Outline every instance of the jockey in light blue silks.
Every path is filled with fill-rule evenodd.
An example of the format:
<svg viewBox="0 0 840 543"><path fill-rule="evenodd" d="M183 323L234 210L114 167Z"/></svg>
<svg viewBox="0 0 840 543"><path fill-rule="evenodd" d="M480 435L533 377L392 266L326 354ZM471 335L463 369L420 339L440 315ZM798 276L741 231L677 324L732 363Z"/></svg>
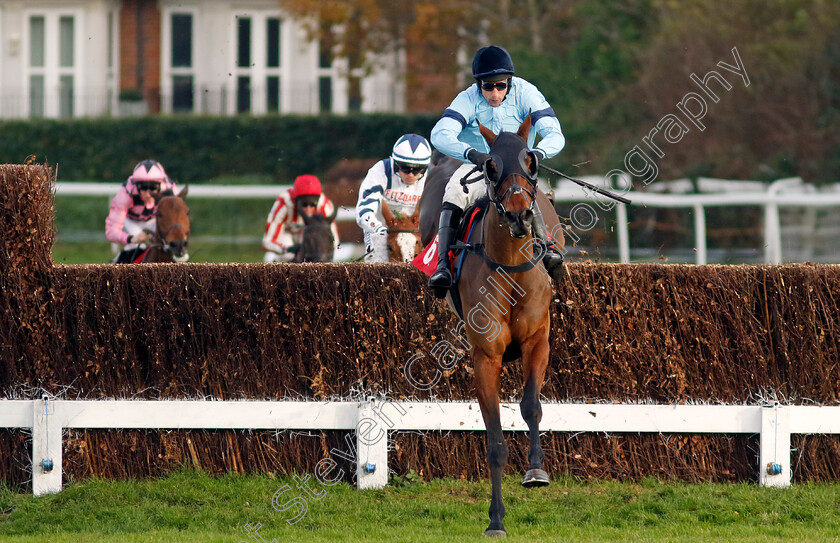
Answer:
<svg viewBox="0 0 840 543"><path fill-rule="evenodd" d="M453 281L449 265L449 249L452 244L457 226L466 208L487 192L484 182L467 185L469 192L464 194L460 181L475 165L482 166L490 159L489 148L479 130L479 123L497 134L501 131L516 132L530 112L531 128L527 142L540 159L551 158L561 151L565 144L563 133L553 110L537 87L520 77L515 77L513 61L505 49L492 45L478 50L473 61L472 70L476 83L457 95L433 129L430 137L434 147L449 156L465 162L451 177L445 189L439 226L438 267L428 282L437 297L444 298ZM553 278L558 278L562 272L563 257L551 243L539 207L534 205L533 231L536 237L549 245L543 260L546 269ZM535 149L533 145L538 132L542 139Z"/></svg>
<svg viewBox="0 0 840 543"><path fill-rule="evenodd" d="M382 202L385 202L392 212L409 216L413 214L423 192L427 171L431 156L431 147L425 138L416 134L405 134L398 139L393 147L391 157L379 161L371 167L360 187L356 210L356 222L363 230L366 253L365 262L388 262L387 230L382 213Z"/></svg>

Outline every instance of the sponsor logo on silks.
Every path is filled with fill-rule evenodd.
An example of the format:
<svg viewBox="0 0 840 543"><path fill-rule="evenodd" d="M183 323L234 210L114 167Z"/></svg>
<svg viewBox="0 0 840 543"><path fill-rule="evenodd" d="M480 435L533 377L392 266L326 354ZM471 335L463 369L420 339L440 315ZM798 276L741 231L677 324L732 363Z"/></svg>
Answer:
<svg viewBox="0 0 840 543"><path fill-rule="evenodd" d="M436 235L426 248L417 255L412 262L413 265L428 276L432 275L436 269L437 263L437 257L438 235Z"/></svg>
<svg viewBox="0 0 840 543"><path fill-rule="evenodd" d="M403 203L416 204L420 199L420 195L414 194L408 194L390 189L385 191L385 192L383 197L387 200L396 203Z"/></svg>

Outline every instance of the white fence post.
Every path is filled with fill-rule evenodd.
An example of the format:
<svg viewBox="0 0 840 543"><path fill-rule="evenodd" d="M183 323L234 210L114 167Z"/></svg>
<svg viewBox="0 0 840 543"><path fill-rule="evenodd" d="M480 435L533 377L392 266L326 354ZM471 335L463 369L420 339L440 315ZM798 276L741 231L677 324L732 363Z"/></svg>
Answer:
<svg viewBox="0 0 840 543"><path fill-rule="evenodd" d="M32 478L33 494L37 496L60 492L62 488L62 437L63 429L56 414L56 402L45 395L42 399L33 401L32 444Z"/></svg>
<svg viewBox="0 0 840 543"><path fill-rule="evenodd" d="M775 402L771 405L762 407L761 412L760 452L759 461L759 481L762 486L789 487L791 483L790 449L791 445L790 409Z"/></svg>
<svg viewBox="0 0 840 543"><path fill-rule="evenodd" d="M619 255L619 262L625 264L630 262L630 254L628 212L625 204L619 202L616 205L616 225L618 233Z"/></svg>
<svg viewBox="0 0 840 543"><path fill-rule="evenodd" d="M694 203L694 210L695 236L696 264L701 265L707 264L707 236L706 229L705 210L703 204L699 203Z"/></svg>
<svg viewBox="0 0 840 543"><path fill-rule="evenodd" d="M358 422L356 426L357 454L357 467L356 471L357 489L382 488L387 485L389 472L388 461L388 428L382 426L381 421L377 419L374 412L376 400L372 398L359 404Z"/></svg>

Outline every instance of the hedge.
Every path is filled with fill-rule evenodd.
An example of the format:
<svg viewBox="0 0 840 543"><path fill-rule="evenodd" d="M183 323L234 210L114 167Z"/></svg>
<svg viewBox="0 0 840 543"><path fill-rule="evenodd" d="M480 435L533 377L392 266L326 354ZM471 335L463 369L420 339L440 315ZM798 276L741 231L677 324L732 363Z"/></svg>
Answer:
<svg viewBox="0 0 840 543"><path fill-rule="evenodd" d="M414 132L428 137L438 115L408 115L375 114L339 116L332 115L314 116L293 115L250 117L159 116L119 119L41 120L0 122L4 143L0 148L0 163L48 162L56 167L59 180L116 181L124 179L136 163L146 158L154 158L162 162L170 175L178 181L195 183L221 176L256 174L271 176L273 182L284 183L303 173L323 174L342 158L381 158L388 155L396 139L404 133Z"/></svg>
<svg viewBox="0 0 840 543"><path fill-rule="evenodd" d="M61 266L52 263L52 172L45 166L0 166L0 373L1 398L40 398L42 391L64 398L330 399L385 395L393 399L473 400L472 363L465 357L439 375L431 351L441 339L451 340L457 323L444 303L431 297L421 273L407 264L182 264ZM759 404L772 397L791 404L837 405L840 400L840 266L808 265L764 266L714 266L569 264L567 278L556 282L551 306L550 367L542 392L546 400L677 403L717 402ZM66 477L138 477L161 474L186 463L214 472L312 472L317 462L343 446L347 432L126 431L88 430L67 432L64 448ZM740 481L755 479L758 435L599 434L552 433L543 439L547 471L589 477L641 478L648 475L685 480ZM423 477L480 477L486 468L482 433L397 433L389 465L400 475L416 469ZM840 481L840 437L801 435L793 438L792 470L795 481ZM0 431L0 482L23 487L28 479L29 438L22 431ZM504 365L500 397L517 401L522 391L521 363ZM511 471L527 466L527 435L519 434L510 438ZM410 371L416 383L437 380L431 390L416 389L405 375L407 360L417 353L426 355Z"/></svg>

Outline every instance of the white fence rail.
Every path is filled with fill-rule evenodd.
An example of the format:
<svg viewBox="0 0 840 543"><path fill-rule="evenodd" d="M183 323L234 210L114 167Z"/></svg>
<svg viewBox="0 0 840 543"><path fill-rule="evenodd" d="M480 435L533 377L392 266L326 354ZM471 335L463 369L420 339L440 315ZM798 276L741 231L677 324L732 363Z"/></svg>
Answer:
<svg viewBox="0 0 840 543"><path fill-rule="evenodd" d="M834 191L817 193L811 186L803 185L800 178L778 180L767 187L762 183L747 181L727 181L701 178L698 182L700 190L716 191L696 194L665 194L656 191L653 185L646 192L632 191L623 194L632 200L632 205L653 208L680 208L693 209L695 262L702 265L708 263L706 208L730 206L759 206L764 208L763 234L764 262L770 264L780 264L783 260L782 234L785 229L781 219L780 208L800 207L810 210L829 207L840 207L840 191L833 185ZM615 213L619 262L626 263L631 262L631 253L627 205L618 203L612 208L612 201L567 182L554 192L557 202L588 202L598 214ZM190 185L190 196L203 198L276 198L289 185ZM120 183L74 183L58 182L55 193L62 195L115 195L119 189ZM340 207L336 218L340 221L354 221L355 214L352 208ZM812 215L809 224L795 226L800 230L804 229L813 237L816 226ZM679 190L690 183L678 181L667 184L657 184ZM604 178L587 177L586 180L598 185L604 185ZM595 199L610 206L606 212L596 204ZM836 239L840 233L839 229L825 235Z"/></svg>
<svg viewBox="0 0 840 543"><path fill-rule="evenodd" d="M840 207L840 193L837 185L831 185L829 191L816 192L813 186L802 185L802 178L794 178L777 180L765 188L761 183L749 181L732 181L701 178L698 182L699 188L716 191L691 194L665 194L654 190L644 191L616 192L632 200L632 206L656 208L681 208L692 209L694 214L695 260L697 264L707 264L707 230L705 210L709 207L750 206L764 207L763 237L764 261L769 264L779 264L783 261L782 233L785 227L782 223L779 210L783 207L799 207L809 209L832 207ZM555 199L559 202L579 202L590 201L592 208L601 213L611 213L614 206L618 244L619 262L628 264L631 260L627 205L567 184L562 191L555 191ZM604 186L604 178L584 178L596 185ZM812 234L815 227L812 217L811 225L804 225ZM676 189L684 188L678 180L672 183ZM667 183L658 183L662 187L668 187ZM604 206L611 211L603 211ZM682 185L689 184L686 179ZM614 191L611 187L604 187Z"/></svg>
<svg viewBox="0 0 840 543"><path fill-rule="evenodd" d="M205 429L340 430L356 431L355 459L358 489L380 488L388 482L388 431L484 431L478 403L365 401L359 402L232 401L54 400L46 397L38 400L0 400L0 428L26 428L32 431L32 460L33 494L58 493L62 487L62 438L64 429ZM795 406L595 404L544 403L541 431L555 432L760 434L760 449L756 467L761 485L787 487L791 480L791 434L840 434L840 407ZM502 404L502 424L505 431L527 431L518 404Z"/></svg>

